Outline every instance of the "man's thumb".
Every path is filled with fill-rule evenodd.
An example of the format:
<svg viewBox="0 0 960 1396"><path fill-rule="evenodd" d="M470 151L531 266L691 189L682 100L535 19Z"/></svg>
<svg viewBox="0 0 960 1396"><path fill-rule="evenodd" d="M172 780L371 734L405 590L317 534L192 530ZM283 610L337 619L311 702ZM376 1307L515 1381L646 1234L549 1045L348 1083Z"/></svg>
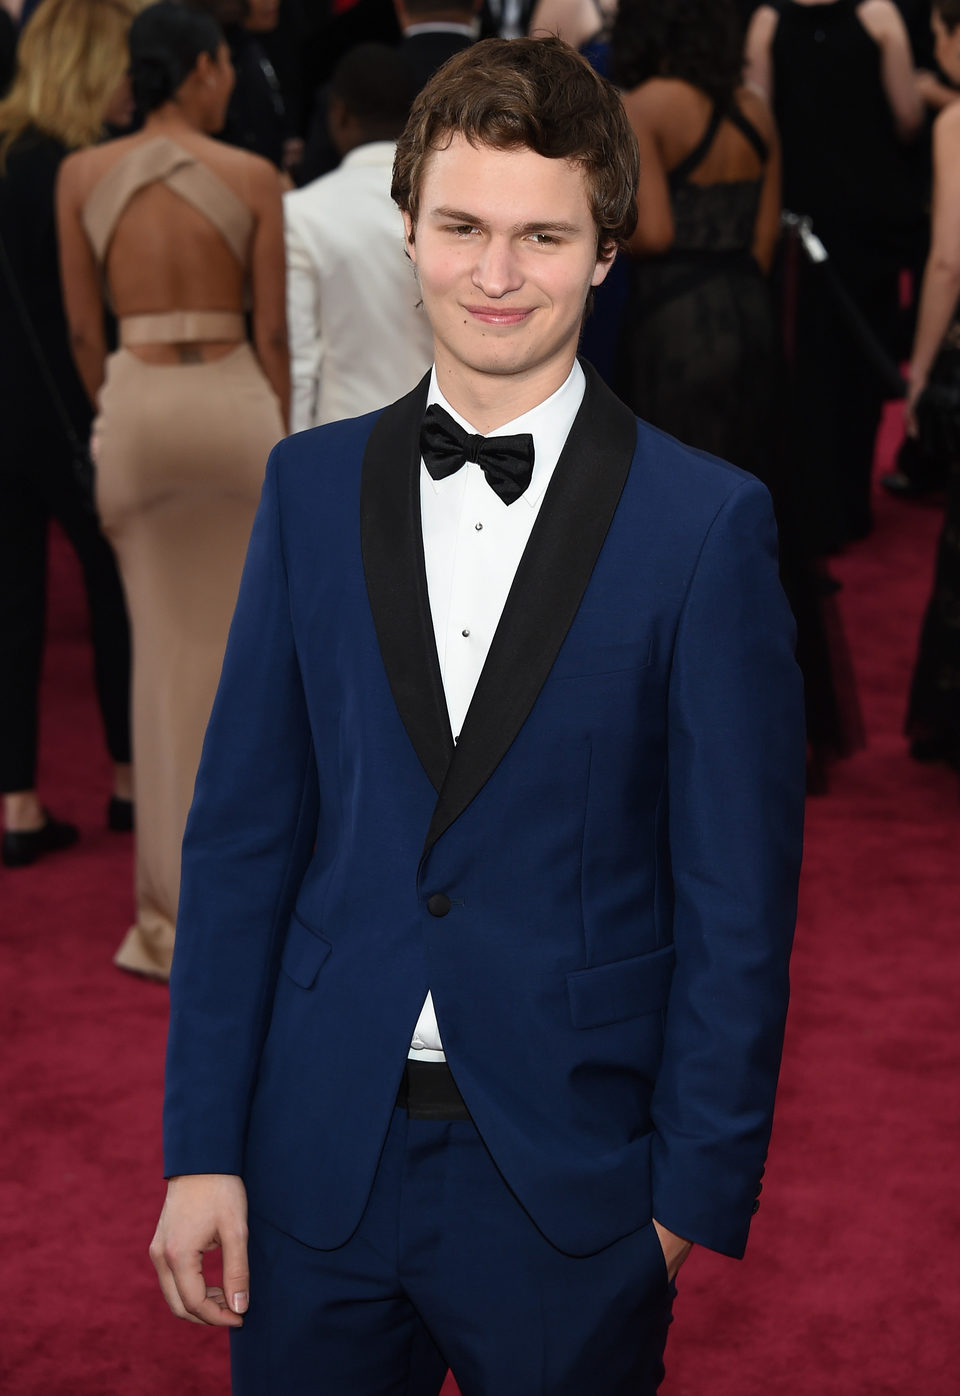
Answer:
<svg viewBox="0 0 960 1396"><path fill-rule="evenodd" d="M228 1307L235 1313L241 1315L245 1313L249 1305L249 1273L245 1240L238 1236L222 1241L223 1289Z"/></svg>

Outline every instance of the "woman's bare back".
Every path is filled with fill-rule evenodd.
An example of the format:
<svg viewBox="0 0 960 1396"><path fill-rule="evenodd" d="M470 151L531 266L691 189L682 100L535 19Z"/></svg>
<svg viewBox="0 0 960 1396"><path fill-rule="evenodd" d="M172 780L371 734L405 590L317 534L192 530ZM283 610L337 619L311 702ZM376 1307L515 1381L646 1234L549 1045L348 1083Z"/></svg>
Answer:
<svg viewBox="0 0 960 1396"><path fill-rule="evenodd" d="M275 171L258 157L223 144L179 123L170 132L153 122L146 130L71 157L76 201L85 210L107 178L123 164L133 167L150 146L162 141L187 155L219 184L243 206L231 223L242 222L242 213L249 215L251 231L245 246L231 245L216 222L159 178L143 185L125 202L113 226L102 267L113 308L118 318L183 311L214 311L240 313L248 309L253 240L262 205L264 181L276 185ZM173 344L138 344L133 351L153 362L176 362L184 356ZM229 351L232 345L201 341L192 347L205 360Z"/></svg>
<svg viewBox="0 0 960 1396"><path fill-rule="evenodd" d="M646 110L657 139L666 172L674 169L695 149L703 136L713 112L713 102L707 94L685 81L665 78L652 80L646 84ZM723 120L705 157L689 177L692 183L708 185L715 183L757 179L762 175L764 166L755 148L735 124ZM768 143L774 139L773 123L767 104L748 88L741 87L734 93L733 100L737 107Z"/></svg>

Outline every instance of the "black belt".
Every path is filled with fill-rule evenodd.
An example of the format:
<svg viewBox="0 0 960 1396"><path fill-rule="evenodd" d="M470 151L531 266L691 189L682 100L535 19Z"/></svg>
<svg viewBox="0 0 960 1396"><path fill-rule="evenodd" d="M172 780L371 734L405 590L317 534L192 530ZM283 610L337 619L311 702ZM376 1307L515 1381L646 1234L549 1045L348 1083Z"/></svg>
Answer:
<svg viewBox="0 0 960 1396"><path fill-rule="evenodd" d="M404 1109L410 1118L439 1121L471 1120L470 1114L446 1062L421 1062L407 1059L396 1100L397 1108Z"/></svg>

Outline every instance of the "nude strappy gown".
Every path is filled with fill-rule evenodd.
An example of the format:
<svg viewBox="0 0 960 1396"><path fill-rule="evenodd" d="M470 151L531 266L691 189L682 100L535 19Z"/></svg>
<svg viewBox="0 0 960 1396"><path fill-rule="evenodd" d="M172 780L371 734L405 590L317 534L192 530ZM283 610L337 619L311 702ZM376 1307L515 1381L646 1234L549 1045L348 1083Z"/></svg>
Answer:
<svg viewBox="0 0 960 1396"><path fill-rule="evenodd" d="M126 593L133 640L132 724L136 817L136 917L114 959L121 967L162 979L169 975L179 888L180 848L206 724L214 697L242 567L269 450L284 435L279 404L245 338L243 316L234 312L182 310L120 320L121 345L208 340L237 341L237 347L212 363L147 364L123 347L109 359L94 432L98 440L97 501L103 528L115 550ZM115 227L130 199L143 187L160 180L214 223L244 268L248 265L252 220L249 210L214 173L169 139L161 138L135 148L95 186L84 209L84 226L101 267Z"/></svg>

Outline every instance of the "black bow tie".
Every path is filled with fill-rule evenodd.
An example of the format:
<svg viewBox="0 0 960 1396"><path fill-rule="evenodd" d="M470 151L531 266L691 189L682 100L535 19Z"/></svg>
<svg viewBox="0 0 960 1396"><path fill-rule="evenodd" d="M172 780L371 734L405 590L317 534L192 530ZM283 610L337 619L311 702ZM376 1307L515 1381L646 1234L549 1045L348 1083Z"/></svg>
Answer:
<svg viewBox="0 0 960 1396"><path fill-rule="evenodd" d="M485 437L466 433L440 405L432 404L426 411L421 428L420 439L421 453L428 472L434 480L444 479L455 473L468 461L475 461L481 468L489 485L508 507L520 497L530 484L534 461L534 441L530 433L499 437Z"/></svg>

